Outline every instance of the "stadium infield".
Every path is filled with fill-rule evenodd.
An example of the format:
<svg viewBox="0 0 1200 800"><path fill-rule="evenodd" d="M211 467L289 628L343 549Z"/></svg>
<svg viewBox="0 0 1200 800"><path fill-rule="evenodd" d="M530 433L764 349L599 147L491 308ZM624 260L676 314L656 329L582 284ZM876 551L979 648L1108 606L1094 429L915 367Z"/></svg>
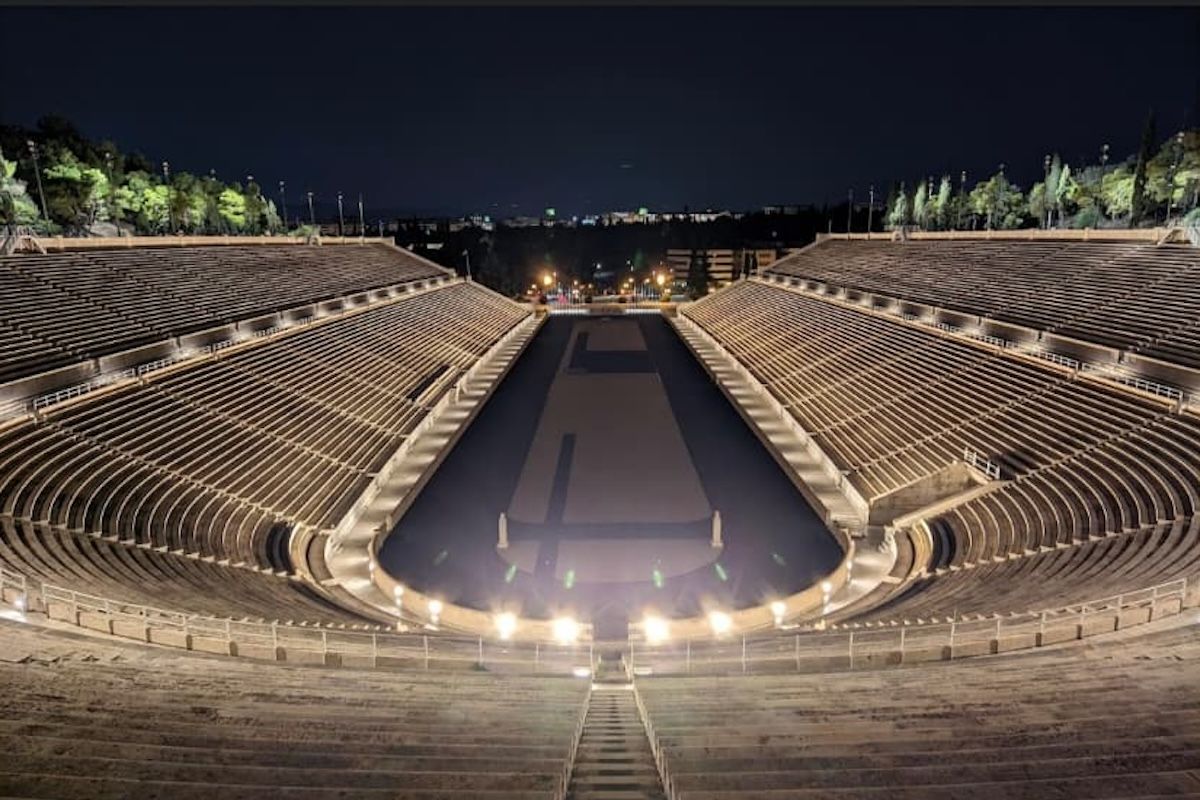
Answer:
<svg viewBox="0 0 1200 800"><path fill-rule="evenodd" d="M636 618L647 607L669 615L697 615L712 606L740 609L803 589L837 565L840 548L785 474L664 319L648 316L551 317L382 545L380 564L397 580L450 601L484 610L504 608L533 618L569 613L588 620ZM719 512L723 548L712 547L713 512ZM502 513L509 546L497 548Z"/></svg>

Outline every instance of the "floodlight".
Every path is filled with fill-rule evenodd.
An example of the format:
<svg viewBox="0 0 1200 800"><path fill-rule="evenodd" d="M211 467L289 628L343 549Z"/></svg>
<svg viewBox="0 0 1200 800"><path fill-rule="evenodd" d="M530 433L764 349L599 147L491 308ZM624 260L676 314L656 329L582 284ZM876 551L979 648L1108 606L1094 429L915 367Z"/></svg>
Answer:
<svg viewBox="0 0 1200 800"><path fill-rule="evenodd" d="M560 644L566 645L574 643L578 639L579 633L579 625L574 619L567 617L560 617L553 620L552 624L553 634L556 641Z"/></svg>
<svg viewBox="0 0 1200 800"><path fill-rule="evenodd" d="M787 609L786 603L782 601L775 601L771 603L770 608L776 624L780 624L785 616Z"/></svg>
<svg viewBox="0 0 1200 800"><path fill-rule="evenodd" d="M517 620L514 614L510 612L503 612L495 616L495 625L499 639L506 640L510 639L517 626Z"/></svg>
<svg viewBox="0 0 1200 800"><path fill-rule="evenodd" d="M583 666L578 666L573 668L573 676L579 678L587 678L591 676L591 672L590 668Z"/></svg>
<svg viewBox="0 0 1200 800"><path fill-rule="evenodd" d="M733 621L729 614L721 611L711 611L708 616L710 626L714 634L719 636L727 633L732 629Z"/></svg>
<svg viewBox="0 0 1200 800"><path fill-rule="evenodd" d="M443 604L440 600L432 599L428 603L428 610L434 621L436 621L443 609Z"/></svg>
<svg viewBox="0 0 1200 800"><path fill-rule="evenodd" d="M659 644L665 642L670 636L669 623L661 617L647 616L643 619L642 626L643 635L649 644Z"/></svg>

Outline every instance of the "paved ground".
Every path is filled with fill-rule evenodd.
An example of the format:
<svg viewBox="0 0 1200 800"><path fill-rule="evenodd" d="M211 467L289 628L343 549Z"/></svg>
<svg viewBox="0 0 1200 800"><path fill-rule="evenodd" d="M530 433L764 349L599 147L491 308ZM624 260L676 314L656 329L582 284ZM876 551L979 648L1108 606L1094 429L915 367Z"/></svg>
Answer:
<svg viewBox="0 0 1200 800"><path fill-rule="evenodd" d="M742 607L795 591L835 566L841 552L809 507L666 322L657 316L599 318L556 317L549 320L385 543L380 561L398 580L480 609L516 602L526 616L570 612L585 618L637 616L649 605L671 614L698 614L710 603ZM725 548L719 551L709 545L713 509L720 510ZM510 550L495 550L499 513L509 516Z"/></svg>

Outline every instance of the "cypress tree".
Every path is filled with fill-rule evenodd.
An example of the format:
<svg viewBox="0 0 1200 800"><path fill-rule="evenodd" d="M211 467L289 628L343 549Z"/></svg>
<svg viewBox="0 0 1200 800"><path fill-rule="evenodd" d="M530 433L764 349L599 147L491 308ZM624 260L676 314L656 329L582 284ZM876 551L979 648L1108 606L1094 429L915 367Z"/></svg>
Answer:
<svg viewBox="0 0 1200 800"><path fill-rule="evenodd" d="M1131 203L1131 216L1130 223L1131 227L1136 227L1145 217L1149 209L1149 204L1146 193L1147 165L1153 154L1153 148L1155 137L1155 122L1153 110L1150 111L1145 124L1135 169Z"/></svg>

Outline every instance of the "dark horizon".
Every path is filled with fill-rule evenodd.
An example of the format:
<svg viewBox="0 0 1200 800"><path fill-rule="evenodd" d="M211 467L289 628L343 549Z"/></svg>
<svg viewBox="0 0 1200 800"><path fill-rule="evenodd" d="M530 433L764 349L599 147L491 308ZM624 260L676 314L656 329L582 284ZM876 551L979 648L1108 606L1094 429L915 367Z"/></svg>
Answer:
<svg viewBox="0 0 1200 800"><path fill-rule="evenodd" d="M252 173L269 192L286 179L291 209L310 188L327 208L338 190L353 204L361 191L369 213L533 215L555 206L560 217L623 209L754 209L768 204L838 204L852 187L859 202L873 183L880 198L892 182L966 170L972 183L1003 164L1022 187L1040 178L1043 154L1056 151L1071 164L1094 162L1106 142L1116 162L1135 152L1148 110L1155 110L1160 141L1181 127L1197 125L1200 10L1181 8L858 8L371 8L3 9L0 16L10 36L0 60L8 85L0 121L29 126L46 113L65 116L87 134L184 170L238 181Z"/></svg>

